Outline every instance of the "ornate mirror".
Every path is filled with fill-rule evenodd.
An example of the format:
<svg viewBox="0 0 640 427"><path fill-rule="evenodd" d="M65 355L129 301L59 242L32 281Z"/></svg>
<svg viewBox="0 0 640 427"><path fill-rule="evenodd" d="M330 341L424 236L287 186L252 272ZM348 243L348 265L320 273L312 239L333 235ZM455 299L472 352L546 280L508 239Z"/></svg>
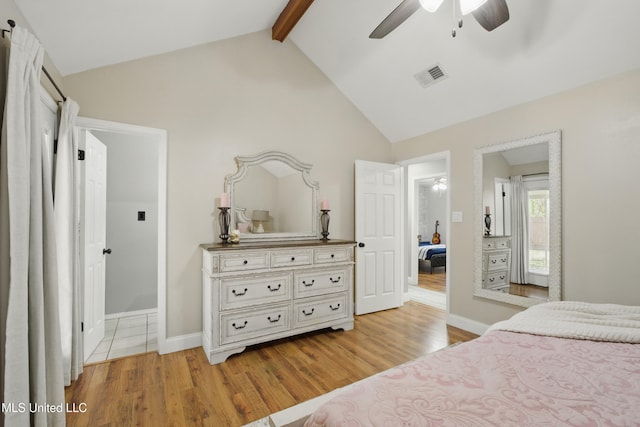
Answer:
<svg viewBox="0 0 640 427"><path fill-rule="evenodd" d="M561 300L561 135L559 131L500 144L477 148L474 154L475 203L474 217L477 222L475 237L475 272L474 295L503 302L526 307L547 301Z"/></svg>
<svg viewBox="0 0 640 427"><path fill-rule="evenodd" d="M225 181L226 190L229 194L231 209L231 229L239 229L241 241L258 241L318 238L319 211L317 206L318 184L309 177L312 165L304 163L285 153L276 151L269 151L252 156L237 156L235 160L238 168L237 172L226 176Z"/></svg>

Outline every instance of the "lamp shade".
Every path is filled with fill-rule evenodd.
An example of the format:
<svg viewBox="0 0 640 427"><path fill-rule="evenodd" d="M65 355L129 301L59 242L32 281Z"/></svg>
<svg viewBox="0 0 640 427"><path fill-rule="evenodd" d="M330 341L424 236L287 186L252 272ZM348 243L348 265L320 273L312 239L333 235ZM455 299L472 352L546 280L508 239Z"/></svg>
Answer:
<svg viewBox="0 0 640 427"><path fill-rule="evenodd" d="M443 0L419 0L420 3L423 8L429 12L435 12L440 7L443 2Z"/></svg>
<svg viewBox="0 0 640 427"><path fill-rule="evenodd" d="M254 210L252 216L252 220L257 221L268 221L269 219L269 211L265 210Z"/></svg>

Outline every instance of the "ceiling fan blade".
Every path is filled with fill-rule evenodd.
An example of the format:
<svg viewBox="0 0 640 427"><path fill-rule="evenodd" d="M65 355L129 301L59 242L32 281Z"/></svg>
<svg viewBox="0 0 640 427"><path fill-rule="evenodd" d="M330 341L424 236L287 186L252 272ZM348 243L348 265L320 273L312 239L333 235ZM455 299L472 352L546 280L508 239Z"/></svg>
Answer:
<svg viewBox="0 0 640 427"><path fill-rule="evenodd" d="M476 10L472 12L474 17L480 25L488 31L491 31L503 24L509 20L509 10L505 0L489 0Z"/></svg>
<svg viewBox="0 0 640 427"><path fill-rule="evenodd" d="M391 32L412 15L421 7L419 1L420 0L404 0L378 25L370 35L369 38L376 39L381 39Z"/></svg>

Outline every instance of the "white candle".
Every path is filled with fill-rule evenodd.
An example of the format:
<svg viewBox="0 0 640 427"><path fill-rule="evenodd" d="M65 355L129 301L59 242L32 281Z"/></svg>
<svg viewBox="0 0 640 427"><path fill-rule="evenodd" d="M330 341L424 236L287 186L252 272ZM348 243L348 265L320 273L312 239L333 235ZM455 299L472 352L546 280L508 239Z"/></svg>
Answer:
<svg viewBox="0 0 640 427"><path fill-rule="evenodd" d="M485 214L490 214L490 206L485 206Z"/></svg>
<svg viewBox="0 0 640 427"><path fill-rule="evenodd" d="M321 210L329 210L329 201L327 199L323 199L321 202Z"/></svg>
<svg viewBox="0 0 640 427"><path fill-rule="evenodd" d="M223 192L220 196L220 205L219 207L227 208L230 207L229 193Z"/></svg>

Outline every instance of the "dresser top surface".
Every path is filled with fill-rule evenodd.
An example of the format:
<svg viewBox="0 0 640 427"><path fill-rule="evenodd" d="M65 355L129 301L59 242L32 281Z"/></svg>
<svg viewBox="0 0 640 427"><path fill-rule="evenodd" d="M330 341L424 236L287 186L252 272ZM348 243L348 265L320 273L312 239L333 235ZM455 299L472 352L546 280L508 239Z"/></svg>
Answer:
<svg viewBox="0 0 640 427"><path fill-rule="evenodd" d="M328 247L338 245L355 245L355 241L335 239L322 240L320 239L314 239L312 240L298 240L276 241L254 242L226 243L211 243L201 244L200 248L204 250L211 251L247 250L256 249L273 249L299 247Z"/></svg>

